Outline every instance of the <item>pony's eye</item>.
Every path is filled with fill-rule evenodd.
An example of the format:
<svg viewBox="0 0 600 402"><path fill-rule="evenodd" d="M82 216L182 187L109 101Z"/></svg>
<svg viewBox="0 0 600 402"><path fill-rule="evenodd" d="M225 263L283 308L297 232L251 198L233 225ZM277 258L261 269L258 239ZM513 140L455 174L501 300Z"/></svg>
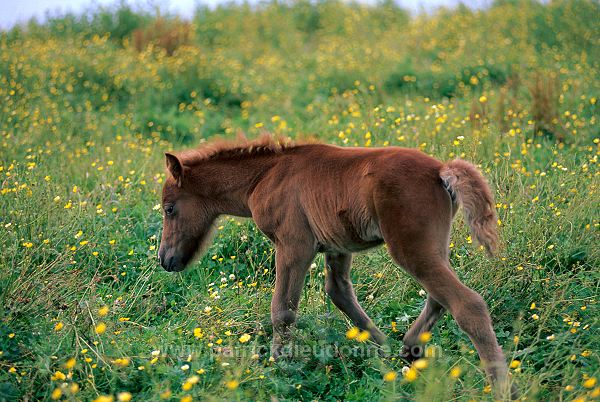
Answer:
<svg viewBox="0 0 600 402"><path fill-rule="evenodd" d="M169 206L165 208L165 211L166 215L172 215L173 211L174 211L174 207L171 205L169 205Z"/></svg>

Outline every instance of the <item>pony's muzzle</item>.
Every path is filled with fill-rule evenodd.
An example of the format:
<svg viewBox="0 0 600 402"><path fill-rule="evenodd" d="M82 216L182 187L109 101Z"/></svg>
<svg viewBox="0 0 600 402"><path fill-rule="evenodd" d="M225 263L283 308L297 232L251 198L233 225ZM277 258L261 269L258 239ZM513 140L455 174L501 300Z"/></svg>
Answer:
<svg viewBox="0 0 600 402"><path fill-rule="evenodd" d="M185 264L183 264L181 259L173 253L167 253L164 248L161 247L159 251L159 260L160 264L166 271L171 272L177 272L181 271L185 268Z"/></svg>

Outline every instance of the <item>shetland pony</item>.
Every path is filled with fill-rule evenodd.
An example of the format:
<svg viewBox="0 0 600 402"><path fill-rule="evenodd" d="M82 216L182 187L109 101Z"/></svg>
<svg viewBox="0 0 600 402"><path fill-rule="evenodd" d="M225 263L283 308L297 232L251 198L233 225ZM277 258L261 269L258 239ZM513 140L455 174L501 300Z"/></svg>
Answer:
<svg viewBox="0 0 600 402"><path fill-rule="evenodd" d="M385 243L392 258L428 291L428 296L423 310L403 339L403 357L411 361L421 356L419 336L432 328L445 311L449 311L474 344L491 381L504 392L509 391L507 364L494 332L486 303L478 293L464 285L449 266L449 240L452 220L460 205L475 238L491 255L497 244L495 204L490 189L482 175L474 165L462 160L443 163L417 150L396 147L374 148L349 148L316 143L295 144L287 140L264 136L256 141L213 141L197 149L166 155L166 163L170 175L164 183L162 198L164 217L162 237L159 252L160 264L168 271L182 271L209 241L211 228L218 217L224 214L250 218L275 245L276 283L271 305L271 316L273 327L272 356L278 357L289 339L306 274L317 252L324 252L326 264L325 290L335 305L359 328L369 332L375 343L384 344L385 336L373 323L358 302L350 278L352 254ZM512 397L518 391L513 386Z"/></svg>

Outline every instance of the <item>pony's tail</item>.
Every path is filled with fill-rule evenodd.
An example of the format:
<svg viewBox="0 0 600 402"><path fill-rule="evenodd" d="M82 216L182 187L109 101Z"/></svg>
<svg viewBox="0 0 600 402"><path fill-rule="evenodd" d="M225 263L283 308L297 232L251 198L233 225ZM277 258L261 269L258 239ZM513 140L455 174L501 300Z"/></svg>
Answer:
<svg viewBox="0 0 600 402"><path fill-rule="evenodd" d="M465 218L476 240L483 245L489 254L493 255L497 247L498 242L497 221L493 196L490 188L486 180L478 169L472 164L463 160L455 160L445 164L440 170L439 174L445 187L455 201L463 207Z"/></svg>

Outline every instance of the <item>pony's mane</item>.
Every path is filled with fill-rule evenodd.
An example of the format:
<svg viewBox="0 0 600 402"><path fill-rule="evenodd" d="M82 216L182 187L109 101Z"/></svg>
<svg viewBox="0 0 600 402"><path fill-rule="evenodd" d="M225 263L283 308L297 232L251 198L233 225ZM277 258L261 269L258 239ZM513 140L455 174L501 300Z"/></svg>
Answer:
<svg viewBox="0 0 600 402"><path fill-rule="evenodd" d="M205 161L219 159L237 158L245 156L249 156L281 153L286 150L306 144L307 142L298 143L286 137L275 137L269 134L264 134L257 138L250 140L243 136L239 136L236 140L228 139L215 139L202 144L198 148L179 152L177 155L185 165L192 166Z"/></svg>

